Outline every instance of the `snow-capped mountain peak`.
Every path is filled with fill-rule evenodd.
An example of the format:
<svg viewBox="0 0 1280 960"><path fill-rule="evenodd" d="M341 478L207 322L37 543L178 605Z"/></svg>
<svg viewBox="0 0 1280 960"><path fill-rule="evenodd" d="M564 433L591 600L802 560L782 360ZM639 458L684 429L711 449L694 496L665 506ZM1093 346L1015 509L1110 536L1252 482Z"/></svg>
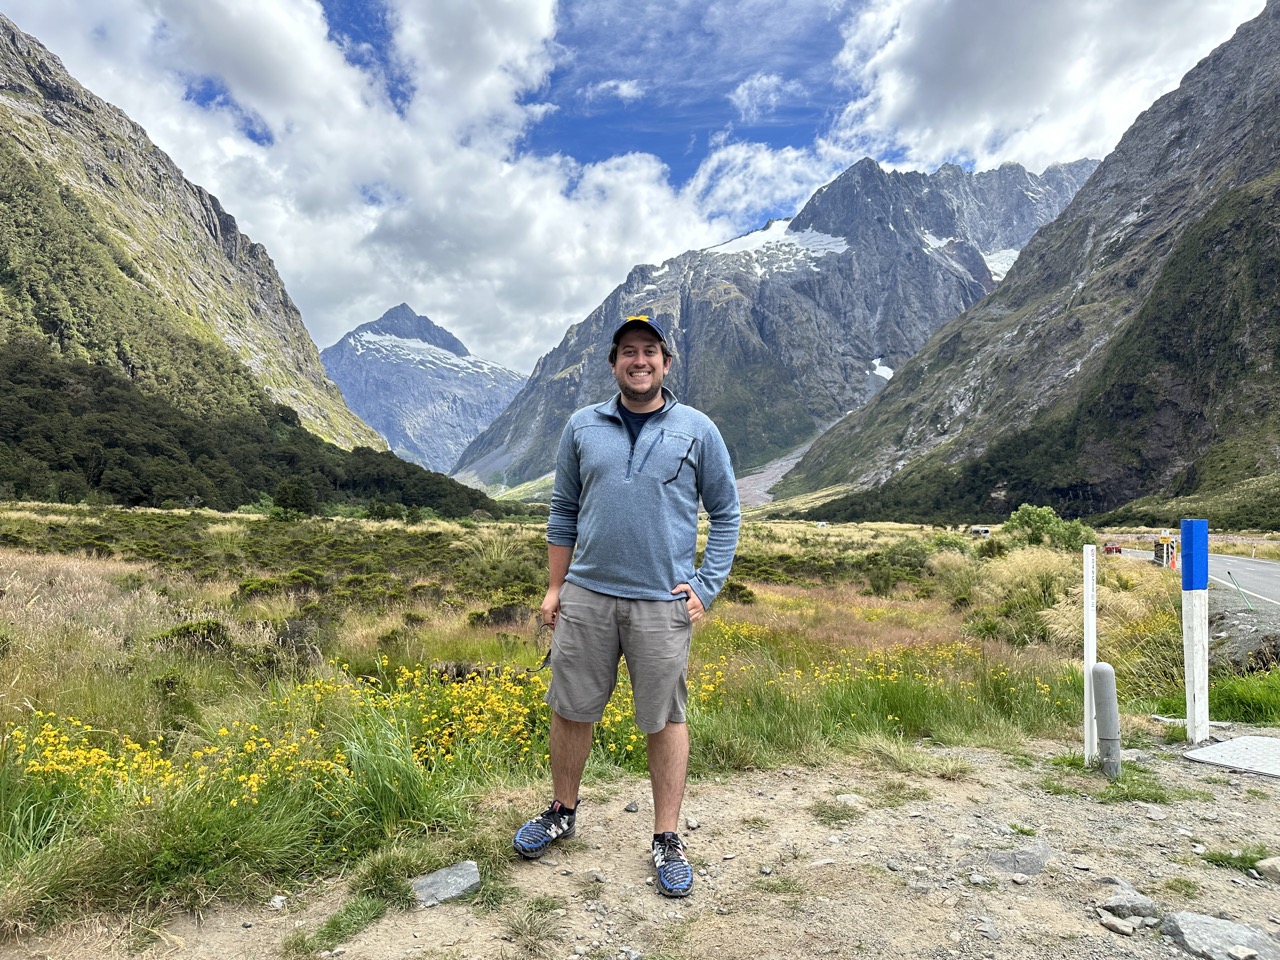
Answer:
<svg viewBox="0 0 1280 960"><path fill-rule="evenodd" d="M451 333L402 303L375 321L361 325L320 354L327 372L342 391L349 407L386 438L394 453L430 469L447 474L464 447L499 415L523 385L525 377L491 361L471 355L463 343Z"/></svg>

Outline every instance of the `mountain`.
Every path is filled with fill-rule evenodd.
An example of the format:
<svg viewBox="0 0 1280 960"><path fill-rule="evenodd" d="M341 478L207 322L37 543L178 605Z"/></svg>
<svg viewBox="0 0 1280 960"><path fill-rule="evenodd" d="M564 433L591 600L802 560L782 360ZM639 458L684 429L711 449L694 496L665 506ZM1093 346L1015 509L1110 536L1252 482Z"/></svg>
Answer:
<svg viewBox="0 0 1280 960"><path fill-rule="evenodd" d="M886 515L962 519L996 518L1025 502L1049 505L1071 515L1098 515L1144 495L1181 495L1223 487L1280 467L1280 182L1280 0L1269 0L1262 13L1187 73L1179 87L1144 111L1058 219L1034 236L998 290L941 329L874 400L820 438L786 478L783 493L851 483L856 493L823 509L831 517Z"/></svg>
<svg viewBox="0 0 1280 960"><path fill-rule="evenodd" d="M54 55L0 14L0 160L5 166L5 261L0 276L6 295L0 299L0 334L8 327L42 331L59 355L105 365L147 391L191 411L227 405L243 409L258 389L296 411L303 424L320 436L342 446L385 447L380 437L350 412L324 371L317 351L265 248L247 238L213 195L191 183L135 122L76 83ZM86 284L71 270L59 279L62 291L45 297L57 260L41 260L48 248L50 210L56 218L74 224L86 243L104 256L97 285ZM133 302L137 309L121 310L121 301Z"/></svg>
<svg viewBox="0 0 1280 960"><path fill-rule="evenodd" d="M349 407L386 439L395 453L430 470L448 473L465 447L507 407L525 381L524 375L471 355L458 338L402 303L383 314L377 321L362 325L319 353L329 377L338 385Z"/></svg>
<svg viewBox="0 0 1280 960"><path fill-rule="evenodd" d="M551 471L558 437L569 414L577 407L607 398L616 388L607 363L610 333L629 314L649 314L665 325L677 358L667 382L678 396L716 419L739 471L761 465L797 447L872 397L940 325L991 292L1018 250L1037 229L1057 215L1097 164L1089 159L1051 167L1038 177L1013 164L975 175L947 165L933 174L890 172L866 158L817 191L796 216L716 247L686 252L658 266L641 265L537 364L531 377L510 407L462 453L454 475L487 485L506 486L528 481Z"/></svg>

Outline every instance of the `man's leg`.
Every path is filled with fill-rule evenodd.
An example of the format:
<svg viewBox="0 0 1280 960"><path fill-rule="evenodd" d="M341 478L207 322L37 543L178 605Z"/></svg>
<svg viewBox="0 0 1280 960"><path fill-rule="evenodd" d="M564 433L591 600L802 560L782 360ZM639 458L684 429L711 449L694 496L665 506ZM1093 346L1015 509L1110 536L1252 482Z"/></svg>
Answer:
<svg viewBox="0 0 1280 960"><path fill-rule="evenodd" d="M654 833L678 832L679 816L686 785L689 750L689 739L687 723L668 722L662 730L647 736L648 761L654 806Z"/></svg>
<svg viewBox="0 0 1280 960"><path fill-rule="evenodd" d="M558 800L565 807L576 808L582 775L592 742L593 723L567 720L553 711L550 726L550 754L553 780L554 800Z"/></svg>
<svg viewBox="0 0 1280 960"><path fill-rule="evenodd" d="M574 836L576 822L576 809L581 778L592 741L593 723L567 720L553 710L551 723L550 748L554 795L552 804L545 812L529 820L517 830L513 842L514 850L524 859L535 859L542 856L554 842Z"/></svg>

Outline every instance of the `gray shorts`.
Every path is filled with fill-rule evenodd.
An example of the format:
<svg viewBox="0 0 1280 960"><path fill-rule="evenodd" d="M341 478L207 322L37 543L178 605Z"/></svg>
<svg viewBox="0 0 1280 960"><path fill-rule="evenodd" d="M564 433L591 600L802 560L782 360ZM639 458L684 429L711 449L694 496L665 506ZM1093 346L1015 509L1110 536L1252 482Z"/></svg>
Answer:
<svg viewBox="0 0 1280 960"><path fill-rule="evenodd" d="M685 722L687 697L687 667L693 629L686 600L678 597L671 601L633 600L602 595L568 582L561 588L559 613L552 641L551 657L552 679L544 701L565 720L598 723L617 683L619 659L625 657L632 686L636 724L645 735L661 731L668 722Z"/></svg>

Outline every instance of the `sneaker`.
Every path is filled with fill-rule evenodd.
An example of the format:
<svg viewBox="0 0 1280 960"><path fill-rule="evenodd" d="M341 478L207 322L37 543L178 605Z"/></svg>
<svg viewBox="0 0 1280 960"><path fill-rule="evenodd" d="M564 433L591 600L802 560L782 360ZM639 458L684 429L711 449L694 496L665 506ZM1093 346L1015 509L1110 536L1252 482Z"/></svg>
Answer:
<svg viewBox="0 0 1280 960"><path fill-rule="evenodd" d="M669 897L685 897L691 893L693 884L693 870L685 852L684 844L677 833L667 832L653 838L653 861L657 871L657 885L660 893Z"/></svg>
<svg viewBox="0 0 1280 960"><path fill-rule="evenodd" d="M575 811L566 811L558 801L554 801L550 807L537 817L528 821L516 832L513 842L514 849L524 859L535 859L541 857L556 840L572 838L575 831Z"/></svg>

